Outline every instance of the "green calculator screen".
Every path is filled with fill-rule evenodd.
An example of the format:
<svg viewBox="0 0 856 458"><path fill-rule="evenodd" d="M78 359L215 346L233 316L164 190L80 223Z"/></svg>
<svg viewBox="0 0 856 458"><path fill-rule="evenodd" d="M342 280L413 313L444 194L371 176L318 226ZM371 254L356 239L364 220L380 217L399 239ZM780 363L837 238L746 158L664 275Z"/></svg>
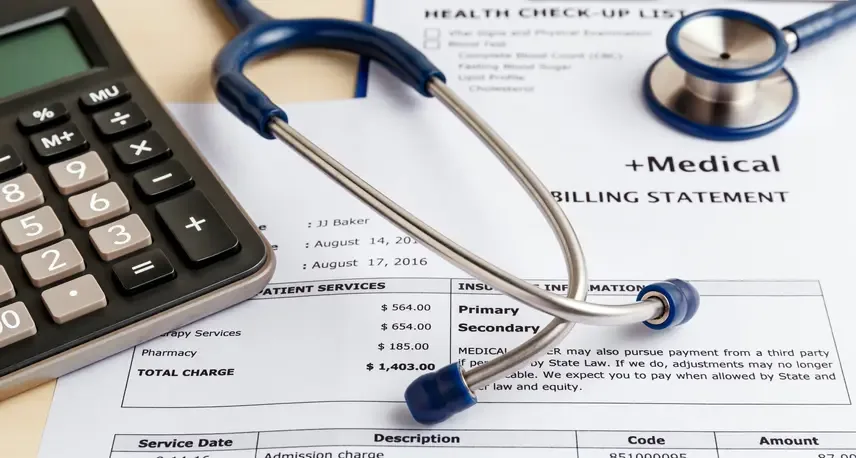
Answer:
<svg viewBox="0 0 856 458"><path fill-rule="evenodd" d="M64 23L54 22L0 37L0 98L4 97L66 77L90 69L91 65L77 41Z"/></svg>

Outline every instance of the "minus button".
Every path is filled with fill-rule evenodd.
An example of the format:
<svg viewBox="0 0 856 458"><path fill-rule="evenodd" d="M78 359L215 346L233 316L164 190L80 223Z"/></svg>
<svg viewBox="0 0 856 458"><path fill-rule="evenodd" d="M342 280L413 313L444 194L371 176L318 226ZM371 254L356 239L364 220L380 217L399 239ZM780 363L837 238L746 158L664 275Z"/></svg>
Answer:
<svg viewBox="0 0 856 458"><path fill-rule="evenodd" d="M151 168L142 171L134 175L134 179L135 187L142 197L148 201L159 200L189 188L193 186L194 182L193 179L186 169L175 159L171 159Z"/></svg>

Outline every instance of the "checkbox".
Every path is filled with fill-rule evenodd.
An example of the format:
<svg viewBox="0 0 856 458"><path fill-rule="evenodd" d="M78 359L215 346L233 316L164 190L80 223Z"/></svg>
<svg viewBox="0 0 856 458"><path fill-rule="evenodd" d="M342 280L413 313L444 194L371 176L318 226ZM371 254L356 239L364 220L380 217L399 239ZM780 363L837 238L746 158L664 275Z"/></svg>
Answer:
<svg viewBox="0 0 856 458"><path fill-rule="evenodd" d="M441 35L441 30L439 29L434 28L430 29L425 29L424 37L427 39L439 39Z"/></svg>
<svg viewBox="0 0 856 458"><path fill-rule="evenodd" d="M427 49L440 49L440 41L438 40L425 40L424 44L424 48Z"/></svg>

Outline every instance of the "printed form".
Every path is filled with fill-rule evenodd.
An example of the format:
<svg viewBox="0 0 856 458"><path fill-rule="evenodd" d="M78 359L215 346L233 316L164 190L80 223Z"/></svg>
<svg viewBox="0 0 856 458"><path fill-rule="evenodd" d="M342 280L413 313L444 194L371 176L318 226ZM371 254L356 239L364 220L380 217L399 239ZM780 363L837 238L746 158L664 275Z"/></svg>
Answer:
<svg viewBox="0 0 856 458"><path fill-rule="evenodd" d="M383 219L278 141L262 140L218 105L175 105L173 112L275 247L279 267L271 284L254 299L60 379L40 452L40 458L431 458L438 457L717 458L856 458L856 412L849 389L856 378L856 310L853 306L854 198L852 124L854 52L838 40L789 61L804 96L794 120L773 135L743 143L714 143L682 136L659 124L646 112L638 90L645 67L662 49L662 38L679 7L660 3L591 3L590 11L629 10L623 17L524 19L515 12L527 8L583 8L582 4L504 1L514 18L484 14L487 2L440 19L461 1L402 2L378 1L377 21L423 45L423 34L440 34L432 58L449 71L450 83L478 108L541 177L577 229L589 269L589 300L610 303L630 302L645 284L677 276L693 282L701 293L701 309L689 324L663 333L642 326L612 327L577 325L565 341L532 364L478 392L479 404L434 428L413 423L403 402L403 391L416 376L459 360L469 369L513 348L549 322L550 317L503 296L443 260ZM376 66L368 99L288 106L291 124L356 173L430 225L482 257L559 294L568 286L560 249L539 211L491 153L436 101L419 97L400 83L388 80ZM584 54L579 60L535 63L535 70L520 70L521 80L489 78L518 72L466 69L461 54L508 51L450 46L459 32L475 43L497 40L534 54ZM764 3L750 8L782 22L805 14L818 5ZM530 87L530 92L474 92L471 87ZM573 34L574 30L612 30L615 34ZM535 38L538 26L557 34ZM509 37L531 29L530 38Z"/></svg>

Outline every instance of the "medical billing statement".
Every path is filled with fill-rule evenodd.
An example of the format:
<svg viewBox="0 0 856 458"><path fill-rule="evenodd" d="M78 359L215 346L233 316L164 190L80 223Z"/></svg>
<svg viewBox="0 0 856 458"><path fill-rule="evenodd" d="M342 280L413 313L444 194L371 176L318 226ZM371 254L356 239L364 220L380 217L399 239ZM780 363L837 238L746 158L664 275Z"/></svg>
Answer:
<svg viewBox="0 0 856 458"><path fill-rule="evenodd" d="M403 403L403 391L416 376L459 360L468 369L508 351L548 324L550 317L503 296L437 256L372 211L279 142L261 139L217 105L173 105L173 112L275 248L278 265L273 281L252 300L59 379L39 457L186 458L313 458L535 456L611 458L790 457L848 458L856 455L856 414L850 393L856 370L853 296L853 165L846 82L856 78L856 67L842 65L832 74L793 58L790 64L802 83L804 100L794 120L775 135L745 143L712 143L681 136L655 123L630 89L640 78L635 64L607 78L565 88L575 103L555 108L545 101L475 99L493 107L480 110L541 178L577 230L587 263L589 301L629 303L644 284L676 276L694 282L701 294L701 308L690 324L665 332L652 332L640 324L613 328L578 324L565 340L533 363L477 392L480 403L440 425L424 428L412 422ZM397 85L393 93L357 100L286 106L292 125L390 198L472 252L549 291L562 295L568 283L560 248L536 207L492 154L435 100L421 98ZM845 62L848 50L835 46L819 49L814 59Z"/></svg>

